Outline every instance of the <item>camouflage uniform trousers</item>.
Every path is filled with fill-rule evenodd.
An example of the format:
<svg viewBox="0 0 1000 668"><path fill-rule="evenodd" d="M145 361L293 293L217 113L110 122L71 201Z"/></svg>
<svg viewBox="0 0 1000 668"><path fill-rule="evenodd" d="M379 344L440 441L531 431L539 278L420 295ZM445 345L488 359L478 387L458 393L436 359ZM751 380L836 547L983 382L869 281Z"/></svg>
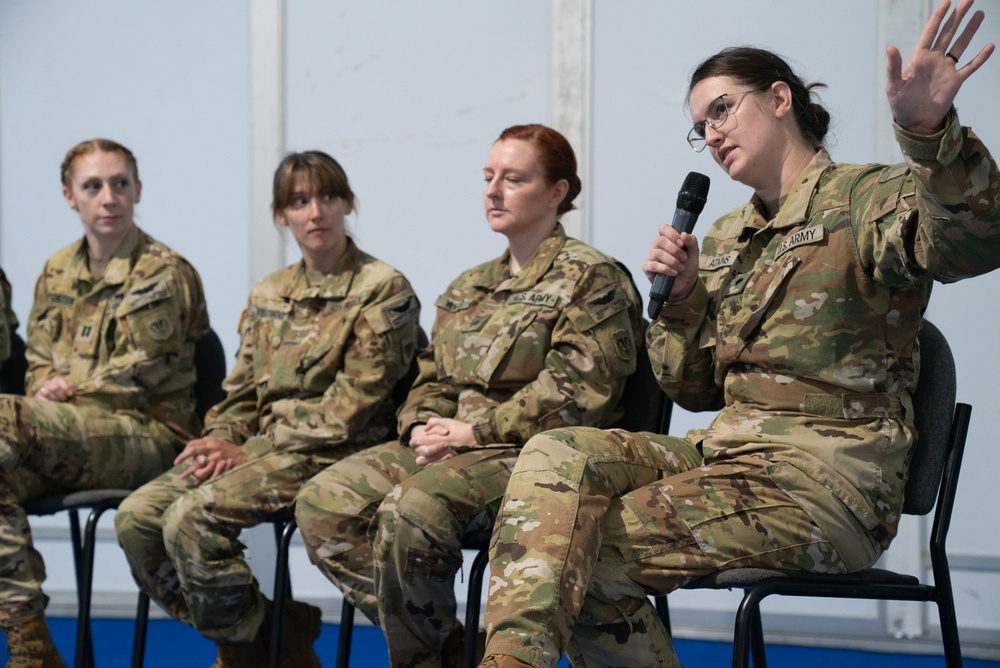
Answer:
<svg viewBox="0 0 1000 668"><path fill-rule="evenodd" d="M179 448L178 438L164 426L146 417L127 412L111 412L98 408L10 395L0 395L0 621L15 624L31 618L44 610L47 600L40 588L46 576L43 558L33 547L27 517L21 505L25 501L49 494L100 488L135 488L169 467Z"/></svg>
<svg viewBox="0 0 1000 668"><path fill-rule="evenodd" d="M686 439L645 433L572 428L549 431L528 441L512 475L492 540L486 655L511 655L533 666L554 666L567 648L575 668L605 666L680 666L671 643L647 596L652 593L667 593L698 577L722 568L758 566L838 573L873 563L881 550L843 505L833 502L830 511L859 537L855 551L845 561L803 507L770 479L783 464L752 455L704 463L699 449ZM570 633L577 647L569 647Z"/></svg>
<svg viewBox="0 0 1000 668"><path fill-rule="evenodd" d="M389 644L390 666L426 667L441 666L441 655L445 640L458 627L453 579L462 566L461 539L468 533L491 528L519 449L507 447L469 449L450 459L421 468L412 449L394 442L377 446L345 460L316 477L300 492L295 514L310 557L356 607L382 628Z"/></svg>
<svg viewBox="0 0 1000 668"><path fill-rule="evenodd" d="M264 619L266 604L243 554L245 547L238 539L242 528L253 527L290 508L299 489L308 479L331 464L338 457L294 452L275 451L267 438L253 437L245 446L250 461L198 486L189 478L180 478L190 463L183 462L134 492L121 504L114 520L117 535L138 586L171 615L188 624L213 641L252 642ZM352 453L354 449L337 449L337 455Z"/></svg>

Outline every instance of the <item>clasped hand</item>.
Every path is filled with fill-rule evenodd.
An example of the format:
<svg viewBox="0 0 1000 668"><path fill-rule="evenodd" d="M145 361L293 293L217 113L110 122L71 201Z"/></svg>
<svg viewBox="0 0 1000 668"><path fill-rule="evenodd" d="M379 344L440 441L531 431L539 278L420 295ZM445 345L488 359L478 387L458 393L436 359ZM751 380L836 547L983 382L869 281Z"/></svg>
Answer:
<svg viewBox="0 0 1000 668"><path fill-rule="evenodd" d="M175 459L173 464L177 465L188 460L192 461L190 467L181 474L181 478L192 478L199 485L208 480L215 478L247 461L247 457L242 447L225 440L214 437L204 437L190 441Z"/></svg>
<svg viewBox="0 0 1000 668"><path fill-rule="evenodd" d="M455 447L476 445L471 424L462 421L449 418L434 417L428 419L427 423L415 426L411 431L409 445L417 454L416 463L420 466L425 466L431 463L448 460L455 455Z"/></svg>

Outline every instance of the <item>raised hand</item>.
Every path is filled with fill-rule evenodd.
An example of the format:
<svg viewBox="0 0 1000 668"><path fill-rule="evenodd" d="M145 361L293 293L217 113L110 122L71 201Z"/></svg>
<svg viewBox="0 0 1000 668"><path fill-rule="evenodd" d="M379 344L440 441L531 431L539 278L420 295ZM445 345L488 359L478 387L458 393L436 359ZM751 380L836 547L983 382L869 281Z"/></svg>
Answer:
<svg viewBox="0 0 1000 668"><path fill-rule="evenodd" d="M973 13L964 29L959 34L959 27L975 0L962 0L945 21L951 2L943 0L935 9L923 29L904 68L900 53L896 47L890 45L887 50L887 97L895 122L906 130L920 134L933 134L942 128L944 120L959 90L966 80L985 63L995 49L992 43L986 45L968 63L961 64L966 50L983 21L984 14L981 10Z"/></svg>

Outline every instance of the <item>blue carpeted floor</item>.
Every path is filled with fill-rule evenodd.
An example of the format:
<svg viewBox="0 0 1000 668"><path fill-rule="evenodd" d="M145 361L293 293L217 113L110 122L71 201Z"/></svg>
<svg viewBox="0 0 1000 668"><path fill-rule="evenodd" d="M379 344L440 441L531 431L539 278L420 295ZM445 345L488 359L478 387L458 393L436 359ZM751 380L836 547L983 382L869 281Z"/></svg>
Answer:
<svg viewBox="0 0 1000 668"><path fill-rule="evenodd" d="M774 668L786 668L806 666L810 668L937 668L944 665L943 657L929 656L895 655L847 650L826 650L775 645L768 645L768 663ZM175 621L155 620L150 622L144 668L207 668L215 658L214 645L185 625ZM99 668L127 668L131 662L133 624L132 620L111 620L101 619L94 622L95 662ZM678 655L687 668L715 668L729 665L731 661L731 644L680 639L676 641ZM387 665L385 643L380 631L369 626L356 626L352 646L352 665L368 668L381 668ZM75 620L59 618L49 620L52 633L64 658L72 665L75 636ZM324 666L335 666L337 643L337 626L325 625L315 646ZM1000 668L1000 662L966 659L965 668ZM6 661L7 653L0 648L0 660ZM564 668L568 665L564 660L558 668Z"/></svg>

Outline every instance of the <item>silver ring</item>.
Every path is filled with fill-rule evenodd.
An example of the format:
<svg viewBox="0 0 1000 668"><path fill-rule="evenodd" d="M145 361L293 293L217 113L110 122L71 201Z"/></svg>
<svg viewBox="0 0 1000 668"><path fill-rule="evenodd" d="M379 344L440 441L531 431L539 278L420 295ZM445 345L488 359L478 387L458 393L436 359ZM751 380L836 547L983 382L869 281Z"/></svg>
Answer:
<svg viewBox="0 0 1000 668"><path fill-rule="evenodd" d="M945 54L945 55L950 58L954 61L957 66L958 63L958 58L951 53L949 52Z"/></svg>

